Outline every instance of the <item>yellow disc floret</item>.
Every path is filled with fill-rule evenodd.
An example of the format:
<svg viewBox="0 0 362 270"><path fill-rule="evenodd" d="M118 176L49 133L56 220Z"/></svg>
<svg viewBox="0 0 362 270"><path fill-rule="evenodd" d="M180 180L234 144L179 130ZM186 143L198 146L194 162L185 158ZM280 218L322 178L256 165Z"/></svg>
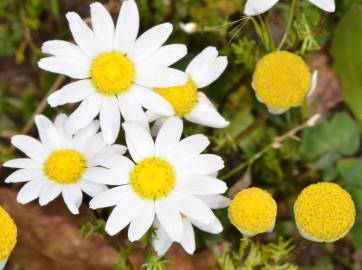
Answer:
<svg viewBox="0 0 362 270"><path fill-rule="evenodd" d="M277 212L277 205L275 201L269 193L259 188L254 187L252 188L248 188L241 191L235 196L230 205L228 211L228 215L231 222L240 232L246 236L251 236L273 230Z"/></svg>
<svg viewBox="0 0 362 270"><path fill-rule="evenodd" d="M135 70L134 65L128 57L120 53L116 52L107 52L99 55L94 59L91 65L90 72L91 81L98 92L104 95L117 95L128 91L131 86L135 76Z"/></svg>
<svg viewBox="0 0 362 270"><path fill-rule="evenodd" d="M133 189L137 195L144 199L152 200L164 198L174 189L175 185L175 176L173 168L171 164L164 160L159 158L146 158L135 166L135 167L130 173L130 183Z"/></svg>
<svg viewBox="0 0 362 270"><path fill-rule="evenodd" d="M355 207L350 195L337 184L324 182L324 183L312 184L302 191L295 202L294 209L295 218L297 226L302 236L310 240L320 242L333 242L345 236L349 231L353 225L355 220Z"/></svg>
<svg viewBox="0 0 362 270"><path fill-rule="evenodd" d="M0 207L0 261L7 259L14 248L16 244L17 240L17 228L13 220L4 209Z"/></svg>
<svg viewBox="0 0 362 270"><path fill-rule="evenodd" d="M184 85L175 87L161 88L157 88L153 90L164 98L171 104L175 112L175 115L180 116L185 116L193 110L197 104L199 96L197 87L191 79Z"/></svg>
<svg viewBox="0 0 362 270"><path fill-rule="evenodd" d="M257 64L253 77L253 87L259 100L267 105L271 109L287 110L291 107L299 106L305 99L311 87L311 73L308 67L302 58L295 54L285 51L278 51L266 55Z"/></svg>
<svg viewBox="0 0 362 270"><path fill-rule="evenodd" d="M51 180L60 184L70 184L78 182L81 178L86 168L86 160L84 156L77 151L73 150L54 150L50 155L44 164L44 167L43 167L45 175Z"/></svg>

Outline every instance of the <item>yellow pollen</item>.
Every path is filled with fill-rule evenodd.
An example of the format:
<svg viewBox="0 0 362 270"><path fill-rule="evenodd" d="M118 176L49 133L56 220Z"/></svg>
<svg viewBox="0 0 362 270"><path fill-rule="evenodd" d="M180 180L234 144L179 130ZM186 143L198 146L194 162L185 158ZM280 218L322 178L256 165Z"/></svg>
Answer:
<svg viewBox="0 0 362 270"><path fill-rule="evenodd" d="M319 242L333 242L343 237L349 232L355 221L355 217L356 213L354 204L349 193L336 184L332 183L323 182L321 183L313 184L305 188L298 197L294 205L294 213L297 226L302 235L308 239Z"/></svg>
<svg viewBox="0 0 362 270"><path fill-rule="evenodd" d="M231 222L240 232L247 236L251 236L268 231L272 230L274 227L277 211L277 204L269 193L259 188L254 187L252 188L248 188L241 191L235 196L230 205L228 211L228 215Z"/></svg>
<svg viewBox="0 0 362 270"><path fill-rule="evenodd" d="M278 51L266 55L257 64L253 77L253 87L259 100L264 103L270 108L275 109L287 109L301 105L310 90L311 84L311 73L308 67L302 58L295 54L285 51Z"/></svg>
<svg viewBox="0 0 362 270"><path fill-rule="evenodd" d="M86 168L86 160L84 156L78 152L74 150L54 150L50 155L44 164L44 167L43 167L45 175L51 180L60 184L70 184L78 182L81 178Z"/></svg>
<svg viewBox="0 0 362 270"><path fill-rule="evenodd" d="M90 76L93 84L97 91L102 94L107 96L112 95L117 95L128 91L131 86L135 76L135 70L134 65L128 57L120 53L116 52L106 52L99 55L94 59L91 65L90 72Z"/></svg>
<svg viewBox="0 0 362 270"><path fill-rule="evenodd" d="M130 183L133 189L141 198L149 200L153 200L160 199L165 197L174 189L175 185L175 176L173 168L168 162L162 159L158 158L146 158L135 166L135 167L130 173Z"/></svg>
<svg viewBox="0 0 362 270"><path fill-rule="evenodd" d="M157 88L153 90L164 98L171 104L177 116L185 116L193 110L197 104L199 95L198 90L196 86L191 79L184 85L175 87L161 88Z"/></svg>
<svg viewBox="0 0 362 270"><path fill-rule="evenodd" d="M0 207L0 261L7 259L14 248L16 244L17 240L17 228L13 220L9 215L4 209Z"/></svg>

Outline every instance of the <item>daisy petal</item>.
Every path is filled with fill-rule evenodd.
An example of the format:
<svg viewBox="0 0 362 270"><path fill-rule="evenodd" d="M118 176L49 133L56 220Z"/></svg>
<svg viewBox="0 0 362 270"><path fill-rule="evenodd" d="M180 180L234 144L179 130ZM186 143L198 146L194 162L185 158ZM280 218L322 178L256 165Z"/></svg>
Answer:
<svg viewBox="0 0 362 270"><path fill-rule="evenodd" d="M139 84L143 86L152 88L161 87L170 87L183 85L187 82L188 78L186 74L179 70L171 68L141 68L138 72L135 81Z"/></svg>
<svg viewBox="0 0 362 270"><path fill-rule="evenodd" d="M222 181L212 177L206 176L188 176L178 182L178 186L177 188L186 193L198 195L216 194L220 194L224 193L227 189L226 183Z"/></svg>
<svg viewBox="0 0 362 270"><path fill-rule="evenodd" d="M203 195L201 196L197 196L207 205L212 209L217 209L224 208L228 207L231 201L230 199L224 196L220 195Z"/></svg>
<svg viewBox="0 0 362 270"><path fill-rule="evenodd" d="M253 16L258 15L267 11L268 10L278 2L280 0L247 0L245 5L244 10L245 15L249 16Z"/></svg>
<svg viewBox="0 0 362 270"><path fill-rule="evenodd" d="M61 186L49 181L48 183L44 184L40 192L39 197L39 203L41 206L45 206L46 205L50 202L57 198L60 194L62 190Z"/></svg>
<svg viewBox="0 0 362 270"><path fill-rule="evenodd" d="M39 197L40 192L42 188L46 182L43 180L35 180L27 183L21 188L17 195L17 202L21 204L26 204L34 200Z"/></svg>
<svg viewBox="0 0 362 270"><path fill-rule="evenodd" d="M102 99L98 94L95 93L90 96L84 100L82 102L76 110L69 116L65 126L65 128L69 134L74 134L81 129L89 125L93 119L97 116L100 110Z"/></svg>
<svg viewBox="0 0 362 270"><path fill-rule="evenodd" d="M54 125L56 128L57 129L64 129L64 126L68 117L67 116L66 114L62 113L61 113L57 115L54 121Z"/></svg>
<svg viewBox="0 0 362 270"><path fill-rule="evenodd" d="M48 153L42 144L37 140L31 137L24 135L16 135L12 137L11 142L13 146L14 146L21 151L27 156L36 161L43 162L47 156Z"/></svg>
<svg viewBox="0 0 362 270"><path fill-rule="evenodd" d="M159 256L163 256L171 246L173 242L167 234L167 233L160 224L157 218L156 217L154 225L156 229L156 237L153 238L152 244L154 248L158 255Z"/></svg>
<svg viewBox="0 0 362 270"><path fill-rule="evenodd" d="M119 204L114 208L107 221L105 229L108 234L112 236L116 234L126 227L132 220L135 215L139 212L140 208L141 205L140 205L137 200L139 200L133 196L131 196L131 197L124 201L123 203Z"/></svg>
<svg viewBox="0 0 362 270"><path fill-rule="evenodd" d="M79 214L79 208L82 202L83 195L78 185L68 185L63 187L62 193L64 201L68 208L71 213L75 215L78 214Z"/></svg>
<svg viewBox="0 0 362 270"><path fill-rule="evenodd" d="M214 234L218 234L222 232L223 228L221 222L216 218L213 222L209 224L205 224L192 219L191 220L192 224L201 230L206 232Z"/></svg>
<svg viewBox="0 0 362 270"><path fill-rule="evenodd" d="M314 91L317 89L318 79L318 72L319 71L315 70L312 75L312 80L310 89L308 93L308 97L311 97L309 96L313 95Z"/></svg>
<svg viewBox="0 0 362 270"><path fill-rule="evenodd" d="M155 143L155 156L163 157L167 157L170 152L179 142L182 134L183 128L183 123L181 119L177 117L172 117L167 120L163 125L160 130L157 136Z"/></svg>
<svg viewBox="0 0 362 270"><path fill-rule="evenodd" d="M17 170L8 176L4 181L6 183L12 183L25 182L29 181L42 179L44 177L41 169L19 169L21 170Z"/></svg>
<svg viewBox="0 0 362 270"><path fill-rule="evenodd" d="M174 112L172 107L169 103L169 102L153 91L151 89L145 88L141 86L135 86L134 89L134 95L140 104L145 108L150 111L162 116L169 116L173 115Z"/></svg>
<svg viewBox="0 0 362 270"><path fill-rule="evenodd" d="M135 63L139 62L149 56L164 44L171 34L174 27L169 23L164 23L159 25L155 26L148 30L139 37L136 41L133 47L129 51L128 55Z"/></svg>
<svg viewBox="0 0 362 270"><path fill-rule="evenodd" d="M181 240L181 242L180 243L187 253L192 255L194 253L196 246L195 241L195 237L194 230L191 223L188 218L183 218L184 236Z"/></svg>
<svg viewBox="0 0 362 270"><path fill-rule="evenodd" d="M116 175L110 171L110 170L98 167L92 167L87 169L83 176L83 178L89 181L100 184L111 185L120 185L128 183L128 178L123 179L117 175Z"/></svg>
<svg viewBox="0 0 362 270"><path fill-rule="evenodd" d="M203 103L199 102L193 110L185 117L188 121L210 127L217 128L223 128L229 125L229 122L224 119L217 111L215 108Z"/></svg>
<svg viewBox="0 0 362 270"><path fill-rule="evenodd" d="M100 152L100 151L106 147L106 144L103 138L103 137L102 133L98 133L89 140L82 150L83 154L88 158L88 162L90 160L92 160L93 156Z"/></svg>
<svg viewBox="0 0 362 270"><path fill-rule="evenodd" d="M66 104L71 103L76 103L85 99L91 95L94 91L94 88L89 80L85 79L87 80L81 80L73 82L64 86L64 87L50 95L48 98L48 102L51 107L55 107Z"/></svg>
<svg viewBox="0 0 362 270"><path fill-rule="evenodd" d="M104 6L98 2L96 2L90 5L91 11L92 28L95 36L101 45L103 50L107 51L111 51L113 48L113 43L114 33L115 29L112 17Z"/></svg>
<svg viewBox="0 0 362 270"><path fill-rule="evenodd" d="M214 47L207 47L192 60L186 69L186 73L191 76L197 73L206 68L210 67L212 64L216 59L218 55L218 50Z"/></svg>
<svg viewBox="0 0 362 270"><path fill-rule="evenodd" d="M15 159L7 161L4 163L3 164L4 167L15 168L26 168L33 169L31 168L38 169L42 167L42 165L41 164L31 159L27 158L17 158L19 159Z"/></svg>
<svg viewBox="0 0 362 270"><path fill-rule="evenodd" d="M73 12L68 12L66 15L67 21L68 19L70 29L74 39L77 44L83 52L86 55L90 58L93 58L101 52L100 45L94 34L84 21L80 17L77 13Z"/></svg>
<svg viewBox="0 0 362 270"><path fill-rule="evenodd" d="M226 68L228 63L228 61L226 57L218 57L212 65L208 68L201 72L195 72L195 73L191 75L192 80L194 81L197 87L198 88L202 88L207 86L219 78Z"/></svg>
<svg viewBox="0 0 362 270"><path fill-rule="evenodd" d="M121 203L122 201L127 200L131 197L131 191L129 185L124 185L117 187L113 188L101 193L95 197L90 201L90 208L93 209L104 208L113 206Z"/></svg>
<svg viewBox="0 0 362 270"><path fill-rule="evenodd" d="M107 145L101 152L101 153L114 154L122 155L126 153L127 149L128 148L124 146L119 144L114 144L112 145Z"/></svg>
<svg viewBox="0 0 362 270"><path fill-rule="evenodd" d="M122 175L127 175L133 168L135 166L133 162L126 157L113 153L107 153L103 154L99 154L95 156L92 160L93 163L97 165L117 171L118 173L122 173Z"/></svg>
<svg viewBox="0 0 362 270"><path fill-rule="evenodd" d="M79 59L82 63L86 63L88 67L89 64L90 66L90 61L80 49L79 47L72 43L66 41L60 40L50 40L52 41L47 41L43 43L42 48L42 52L48 54L56 56L62 56L71 58L75 59Z"/></svg>
<svg viewBox="0 0 362 270"><path fill-rule="evenodd" d="M74 79L84 79L89 78L89 63L80 61L82 60L73 58L60 56L52 56L43 58L37 63L40 68L50 72L61 74L68 76Z"/></svg>
<svg viewBox="0 0 362 270"><path fill-rule="evenodd" d="M188 161L189 158L194 157L198 155L205 150L210 143L208 139L205 135L200 134L196 134L185 138L180 141L169 154L168 157L178 163L182 163L183 162Z"/></svg>
<svg viewBox="0 0 362 270"><path fill-rule="evenodd" d="M148 122L144 112L141 106L135 97L131 95L121 95L123 96L118 96L118 100L120 108L121 113L125 121L134 122L136 122L144 126L145 128L149 128Z"/></svg>
<svg viewBox="0 0 362 270"><path fill-rule="evenodd" d="M182 173L184 170L187 175L209 175L220 170L224 168L224 164L223 160L219 156L211 154L202 154L195 157L190 158L189 160L182 165L179 169Z"/></svg>
<svg viewBox="0 0 362 270"><path fill-rule="evenodd" d="M137 123L127 122L122 125L125 131L127 146L130 153L134 161L139 161L145 158L149 157L153 157L155 152L154 147L154 143L152 138L148 130L147 130L142 126Z"/></svg>
<svg viewBox="0 0 362 270"><path fill-rule="evenodd" d="M49 150L53 150L59 148L61 145L61 140L57 131L54 125L48 118L43 115L36 115L35 118L35 123L37 127L40 139L43 145Z"/></svg>
<svg viewBox="0 0 362 270"><path fill-rule="evenodd" d="M115 32L114 43L114 50L122 52L126 54L134 44L138 34L139 28L139 14L137 6L134 0L128 0L123 2L118 18Z"/></svg>
<svg viewBox="0 0 362 270"><path fill-rule="evenodd" d="M155 204L155 209L157 217L162 227L164 228L171 240L178 242L182 239L183 235L183 229L181 216L179 212L174 208L173 204L170 204L171 201L168 199L164 199L166 200L156 201Z"/></svg>
<svg viewBox="0 0 362 270"><path fill-rule="evenodd" d="M111 144L114 143L119 133L120 127L120 114L119 105L116 97L104 97L102 103L100 111L100 123L103 136L103 137L107 144Z"/></svg>
<svg viewBox="0 0 362 270"><path fill-rule="evenodd" d="M310 2L321 9L327 12L334 12L335 10L335 1L333 0L309 0L309 2Z"/></svg>
<svg viewBox="0 0 362 270"><path fill-rule="evenodd" d="M148 230L151 226L154 220L155 216L154 202L144 202L143 205L137 215L135 215L131 223L130 224L128 231L128 237L131 242L133 242L140 239Z"/></svg>
<svg viewBox="0 0 362 270"><path fill-rule="evenodd" d="M90 139L94 137L97 133L99 129L99 122L98 120L94 120L86 127L82 129L73 136L74 146L75 144L76 148L80 150L88 147L89 146L88 143Z"/></svg>
<svg viewBox="0 0 362 270"><path fill-rule="evenodd" d="M169 45L163 46L156 50L153 54L148 57L143 61L139 63L139 66L144 67L167 67L172 65L177 62L187 54L187 48L185 45L179 44L171 44L173 45Z"/></svg>

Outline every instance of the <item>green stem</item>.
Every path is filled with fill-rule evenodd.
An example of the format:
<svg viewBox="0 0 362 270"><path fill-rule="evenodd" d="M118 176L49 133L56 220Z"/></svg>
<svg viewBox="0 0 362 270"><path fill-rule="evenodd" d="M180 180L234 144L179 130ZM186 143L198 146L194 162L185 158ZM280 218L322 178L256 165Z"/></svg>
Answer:
<svg viewBox="0 0 362 270"><path fill-rule="evenodd" d="M288 36L291 28L292 26L294 15L296 3L296 0L292 0L292 2L290 14L287 25L284 35L279 45L277 50L280 50L284 44L287 39Z"/></svg>

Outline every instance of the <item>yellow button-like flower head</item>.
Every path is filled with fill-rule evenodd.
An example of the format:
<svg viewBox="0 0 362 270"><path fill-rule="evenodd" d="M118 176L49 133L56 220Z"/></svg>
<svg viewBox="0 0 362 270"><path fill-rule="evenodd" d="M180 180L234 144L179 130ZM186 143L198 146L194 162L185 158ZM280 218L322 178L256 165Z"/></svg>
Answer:
<svg viewBox="0 0 362 270"><path fill-rule="evenodd" d="M4 209L0 207L0 262L5 260L7 259L14 248L16 244L17 240L17 228L13 220L9 215Z"/></svg>

